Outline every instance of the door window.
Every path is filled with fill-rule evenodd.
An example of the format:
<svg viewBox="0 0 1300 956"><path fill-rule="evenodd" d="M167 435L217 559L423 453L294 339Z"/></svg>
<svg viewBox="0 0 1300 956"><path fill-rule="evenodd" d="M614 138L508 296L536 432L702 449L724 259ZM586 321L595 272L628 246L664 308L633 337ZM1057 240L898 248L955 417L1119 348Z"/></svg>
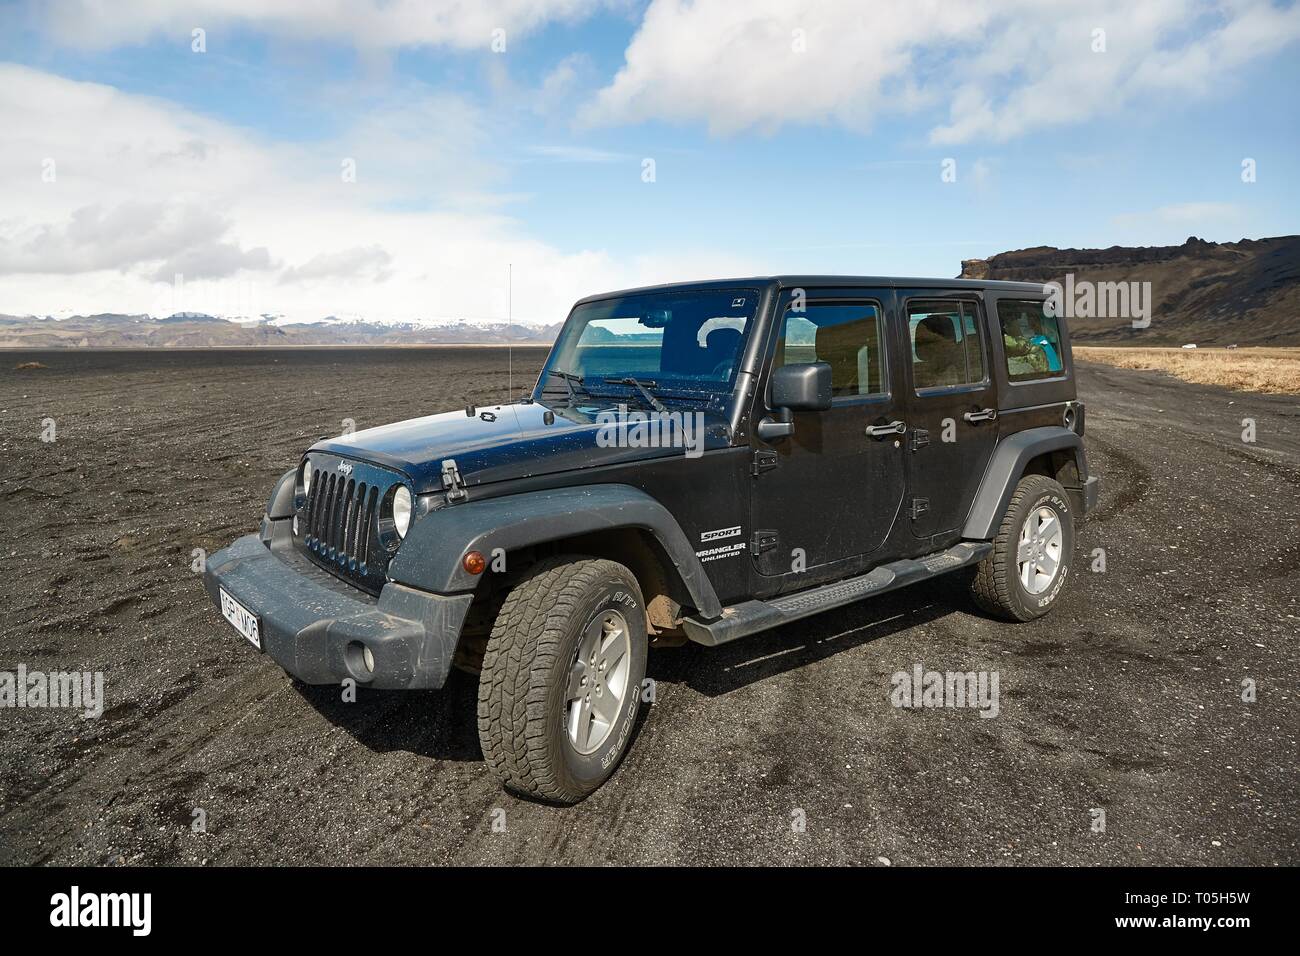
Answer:
<svg viewBox="0 0 1300 956"><path fill-rule="evenodd" d="M912 354L914 387L918 390L937 387L947 387L979 383L985 380L984 353L977 308L972 302L912 302L907 307Z"/></svg>
<svg viewBox="0 0 1300 956"><path fill-rule="evenodd" d="M1043 301L1004 300L998 301L998 311L1005 351L1008 377L1011 382L1023 382L1064 376L1063 354L1057 317L1045 314Z"/></svg>
<svg viewBox="0 0 1300 956"><path fill-rule="evenodd" d="M881 307L876 303L809 302L803 311L786 310L774 366L824 361L832 367L832 398L886 394Z"/></svg>

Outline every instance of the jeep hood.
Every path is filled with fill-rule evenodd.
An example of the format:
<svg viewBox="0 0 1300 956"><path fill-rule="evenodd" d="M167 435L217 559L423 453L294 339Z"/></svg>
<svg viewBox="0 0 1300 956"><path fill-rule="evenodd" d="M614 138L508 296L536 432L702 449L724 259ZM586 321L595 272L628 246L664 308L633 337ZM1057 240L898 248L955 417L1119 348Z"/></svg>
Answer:
<svg viewBox="0 0 1300 956"><path fill-rule="evenodd" d="M568 407L532 402L475 408L472 416L465 410L436 414L361 431L316 443L310 450L380 464L404 472L419 494L442 490L442 462L453 458L466 487L508 480L659 457L686 455L683 446L645 447L646 430L625 422L611 425L609 418ZM717 412L674 407L688 422L684 433L692 443L692 452L728 446L726 420ZM641 411L633 404L630 413Z"/></svg>

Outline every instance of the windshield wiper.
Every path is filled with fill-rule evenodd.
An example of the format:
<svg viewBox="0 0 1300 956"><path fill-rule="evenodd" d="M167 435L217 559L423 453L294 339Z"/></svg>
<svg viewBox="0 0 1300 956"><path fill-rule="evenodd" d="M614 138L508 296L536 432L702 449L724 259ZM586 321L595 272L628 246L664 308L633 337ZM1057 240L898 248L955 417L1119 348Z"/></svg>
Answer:
<svg viewBox="0 0 1300 956"><path fill-rule="evenodd" d="M632 377L624 377L620 378L605 378L604 383L628 385L635 387L641 395L651 406L656 412L666 413L667 409L650 390L658 387L657 382L649 380L643 380Z"/></svg>
<svg viewBox="0 0 1300 956"><path fill-rule="evenodd" d="M571 404L576 405L578 398L577 393L574 387L574 382L580 387L584 387L584 378L580 375L555 369L547 369L546 372L562 379L566 386Z"/></svg>

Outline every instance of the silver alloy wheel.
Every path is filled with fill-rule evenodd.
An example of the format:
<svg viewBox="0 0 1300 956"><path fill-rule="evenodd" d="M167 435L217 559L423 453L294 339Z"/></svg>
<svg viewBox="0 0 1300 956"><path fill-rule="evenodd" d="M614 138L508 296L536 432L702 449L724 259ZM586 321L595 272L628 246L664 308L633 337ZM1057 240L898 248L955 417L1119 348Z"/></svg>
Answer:
<svg viewBox="0 0 1300 956"><path fill-rule="evenodd" d="M1047 590L1056 578L1062 556L1063 540L1063 530L1060 517L1051 507L1040 506L1027 517L1020 532L1017 551L1017 574L1024 589L1030 594L1038 595Z"/></svg>
<svg viewBox="0 0 1300 956"><path fill-rule="evenodd" d="M628 679L632 657L630 632L626 620L618 610L607 609L594 618L585 629L570 673L566 698L566 727L570 742L579 754L590 754L599 748L610 735L628 689Z"/></svg>

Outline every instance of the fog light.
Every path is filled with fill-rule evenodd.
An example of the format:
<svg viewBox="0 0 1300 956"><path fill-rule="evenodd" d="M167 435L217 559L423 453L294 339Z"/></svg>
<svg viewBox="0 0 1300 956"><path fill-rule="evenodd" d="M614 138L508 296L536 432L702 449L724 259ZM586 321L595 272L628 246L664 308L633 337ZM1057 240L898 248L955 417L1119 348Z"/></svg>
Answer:
<svg viewBox="0 0 1300 956"><path fill-rule="evenodd" d="M292 520L292 530L294 535L297 536L299 532L299 524L298 517L295 513Z"/></svg>
<svg viewBox="0 0 1300 956"><path fill-rule="evenodd" d="M483 555L477 551L472 551L465 554L463 561L464 569L469 573L475 575L481 574L486 569L486 561Z"/></svg>
<svg viewBox="0 0 1300 956"><path fill-rule="evenodd" d="M356 678L362 681L369 681L373 675L375 667L375 660L372 650L362 642L353 640L347 644L345 650L345 659L348 670Z"/></svg>

